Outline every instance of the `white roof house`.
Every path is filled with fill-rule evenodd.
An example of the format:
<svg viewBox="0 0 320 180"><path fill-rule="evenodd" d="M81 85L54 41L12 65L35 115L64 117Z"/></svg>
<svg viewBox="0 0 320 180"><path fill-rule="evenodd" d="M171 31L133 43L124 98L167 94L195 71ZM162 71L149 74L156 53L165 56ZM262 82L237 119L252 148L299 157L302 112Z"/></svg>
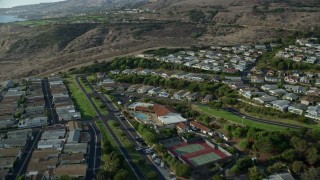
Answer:
<svg viewBox="0 0 320 180"><path fill-rule="evenodd" d="M167 126L174 125L181 122L184 122L188 121L179 114L175 113L169 113L164 116L158 116L158 120L164 125Z"/></svg>
<svg viewBox="0 0 320 180"><path fill-rule="evenodd" d="M312 118L310 119L320 120L320 106L318 105L314 106L309 106L307 110L306 111L305 117Z"/></svg>
<svg viewBox="0 0 320 180"><path fill-rule="evenodd" d="M291 101L285 100L275 100L277 101L272 101L271 103L274 109L276 109L284 112L285 111L286 111L289 106L290 102Z"/></svg>

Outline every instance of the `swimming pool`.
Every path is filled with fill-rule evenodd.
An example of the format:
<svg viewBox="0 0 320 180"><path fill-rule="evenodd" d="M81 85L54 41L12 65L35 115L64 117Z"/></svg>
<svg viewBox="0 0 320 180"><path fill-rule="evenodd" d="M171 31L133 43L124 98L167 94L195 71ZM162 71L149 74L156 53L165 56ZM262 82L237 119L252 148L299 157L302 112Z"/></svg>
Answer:
<svg viewBox="0 0 320 180"><path fill-rule="evenodd" d="M141 113L134 113L134 116L138 118L140 120L146 121L149 120L149 116L145 114Z"/></svg>

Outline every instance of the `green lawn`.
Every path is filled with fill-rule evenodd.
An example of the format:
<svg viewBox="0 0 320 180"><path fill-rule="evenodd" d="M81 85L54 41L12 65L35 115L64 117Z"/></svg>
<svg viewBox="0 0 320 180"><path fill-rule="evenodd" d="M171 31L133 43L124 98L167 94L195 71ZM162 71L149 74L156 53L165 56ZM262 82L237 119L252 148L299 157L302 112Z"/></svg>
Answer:
<svg viewBox="0 0 320 180"><path fill-rule="evenodd" d="M91 104L79 86L76 81L75 76L70 76L70 77L66 79L67 83L67 85L71 94L71 95L74 99L75 104L80 111L83 119L91 119L97 115Z"/></svg>
<svg viewBox="0 0 320 180"><path fill-rule="evenodd" d="M268 120L278 122L294 125L310 128L318 128L319 126L315 121L314 123L311 119L310 121L305 123L297 121L297 120L284 119L270 116L268 115L256 114L244 112L244 114L248 114L250 116L254 117Z"/></svg>
<svg viewBox="0 0 320 180"><path fill-rule="evenodd" d="M235 123L242 124L242 121L244 125L245 125L253 127L260 129L271 131L280 131L287 130L288 128L280 126L257 122L238 116L226 111L222 110L215 110L205 106L197 106L197 108L206 113L213 116L234 122Z"/></svg>
<svg viewBox="0 0 320 180"><path fill-rule="evenodd" d="M114 150L119 154L121 154L120 150L116 144L116 143L113 139L108 131L104 125L103 122L99 121L97 122L96 120L96 123L100 130L103 136L103 140L105 139L109 141L111 144ZM133 170L132 170L129 165L125 160L125 167L122 168L125 169L129 171L130 175L131 178L135 180L136 179L137 179L135 175L134 174ZM102 147L104 146L102 145L101 145ZM103 144L103 141L102 142Z"/></svg>
<svg viewBox="0 0 320 180"><path fill-rule="evenodd" d="M89 86L87 83L89 83L85 80L82 80L84 79L80 77L79 80L80 83L84 89L87 93L92 94L93 92L93 91Z"/></svg>
<svg viewBox="0 0 320 180"><path fill-rule="evenodd" d="M116 135L121 141L124 146L130 155L133 160L137 164L139 168L145 176L150 172L153 170L147 165L146 164L146 163L141 164L137 163L139 159L144 159L144 158L139 152L135 150L134 144L129 140L123 130L119 127L115 127L113 124L113 122L117 122L112 120L107 123L112 127L113 131Z"/></svg>
<svg viewBox="0 0 320 180"><path fill-rule="evenodd" d="M101 113L101 114L106 115L110 114L109 113L105 105L100 99L96 100L97 99L93 98L92 99L94 103ZM104 108L101 106L104 105Z"/></svg>

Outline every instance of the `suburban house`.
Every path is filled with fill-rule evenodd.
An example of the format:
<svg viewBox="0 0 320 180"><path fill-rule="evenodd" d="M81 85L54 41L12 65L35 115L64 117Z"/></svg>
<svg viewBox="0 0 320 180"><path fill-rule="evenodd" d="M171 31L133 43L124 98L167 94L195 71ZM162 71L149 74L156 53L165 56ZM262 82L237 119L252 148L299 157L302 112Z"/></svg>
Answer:
<svg viewBox="0 0 320 180"><path fill-rule="evenodd" d="M250 80L252 84L253 83L263 83L264 82L264 78L259 76L251 76Z"/></svg>
<svg viewBox="0 0 320 180"><path fill-rule="evenodd" d="M207 95L200 101L205 104L208 103L213 100L213 95Z"/></svg>
<svg viewBox="0 0 320 180"><path fill-rule="evenodd" d="M277 100L277 98L273 96L266 95L264 96L253 98L253 100L262 104L268 103L273 101Z"/></svg>
<svg viewBox="0 0 320 180"><path fill-rule="evenodd" d="M267 82L277 83L281 82L282 79L279 77L272 77L268 76L270 77L267 76L263 79Z"/></svg>
<svg viewBox="0 0 320 180"><path fill-rule="evenodd" d="M173 99L182 100L184 100L182 99L186 96L185 95L189 93L189 92L185 90L181 90L179 91L175 93L174 92Z"/></svg>
<svg viewBox="0 0 320 180"><path fill-rule="evenodd" d="M283 89L274 89L269 91L270 95L277 96L275 97L280 97L287 93L287 91Z"/></svg>
<svg viewBox="0 0 320 180"><path fill-rule="evenodd" d="M152 111L156 114L157 118L161 123L162 124L166 127L171 127L171 128L175 127L177 123L185 123L188 121L179 114L175 112L175 110L170 107L165 106L156 104L153 107Z"/></svg>
<svg viewBox="0 0 320 180"><path fill-rule="evenodd" d="M201 95L197 92L193 93L191 93L186 96L186 99L191 102L192 101L196 101L200 96Z"/></svg>
<svg viewBox="0 0 320 180"><path fill-rule="evenodd" d="M286 100L292 101L296 101L299 97L299 96L293 93L288 93L286 94L282 97L282 98Z"/></svg>
<svg viewBox="0 0 320 180"><path fill-rule="evenodd" d="M165 90L161 87L156 87L154 88L149 90L148 93L150 95L155 96L159 94L163 91Z"/></svg>
<svg viewBox="0 0 320 180"><path fill-rule="evenodd" d="M178 132L185 132L187 128L187 125L184 123L177 123L176 127Z"/></svg>
<svg viewBox="0 0 320 180"><path fill-rule="evenodd" d="M190 126L196 127L196 128L200 129L200 131L204 134L208 134L212 136L213 134L212 130L202 124L197 122L198 121L192 121L191 123L190 121Z"/></svg>
<svg viewBox="0 0 320 180"><path fill-rule="evenodd" d="M302 104L292 104L292 105L288 107L288 112L300 115L302 115L307 108L309 106Z"/></svg>
<svg viewBox="0 0 320 180"><path fill-rule="evenodd" d="M309 106L306 111L305 117L306 117L317 120L319 121L320 119L320 106L318 105L314 106Z"/></svg>
<svg viewBox="0 0 320 180"><path fill-rule="evenodd" d="M271 102L273 108L283 112L285 112L289 106L290 102L291 101L285 100L276 100Z"/></svg>
<svg viewBox="0 0 320 180"><path fill-rule="evenodd" d="M278 85L274 84L270 85L266 84L266 85L261 86L261 89L265 91L269 91L274 89L278 89Z"/></svg>
<svg viewBox="0 0 320 180"><path fill-rule="evenodd" d="M284 85L284 88L288 91L297 93L301 94L305 94L306 92L306 88L302 86L287 85Z"/></svg>
<svg viewBox="0 0 320 180"><path fill-rule="evenodd" d="M143 86L137 89L137 93L142 94L146 93L150 90L155 88L153 86L149 86L145 85L147 86Z"/></svg>
<svg viewBox="0 0 320 180"><path fill-rule="evenodd" d="M171 95L166 92L162 91L163 92L160 92L158 96L161 97L167 98Z"/></svg>
<svg viewBox="0 0 320 180"><path fill-rule="evenodd" d="M249 99L253 98L251 97L256 97L268 95L264 92L260 92L250 91L245 91L241 93L242 95L243 96Z"/></svg>
<svg viewBox="0 0 320 180"><path fill-rule="evenodd" d="M291 84L295 84L298 83L300 78L295 76L285 76L284 81Z"/></svg>
<svg viewBox="0 0 320 180"><path fill-rule="evenodd" d="M136 92L138 88L142 87L144 85L137 84L133 84L135 85L131 85L127 90L129 92Z"/></svg>
<svg viewBox="0 0 320 180"><path fill-rule="evenodd" d="M315 105L317 101L318 100L314 97L309 96L305 96L303 97L302 97L300 102L302 103L300 104L311 105Z"/></svg>

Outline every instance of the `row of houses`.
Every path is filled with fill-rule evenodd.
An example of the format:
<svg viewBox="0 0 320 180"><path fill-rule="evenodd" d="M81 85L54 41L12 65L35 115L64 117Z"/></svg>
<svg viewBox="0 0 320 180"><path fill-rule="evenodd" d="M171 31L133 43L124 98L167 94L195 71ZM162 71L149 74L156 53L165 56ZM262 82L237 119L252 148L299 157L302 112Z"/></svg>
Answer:
<svg viewBox="0 0 320 180"><path fill-rule="evenodd" d="M246 46L242 45L242 46L227 47L213 46L209 50L189 51L181 51L175 54L171 54L165 57L155 57L156 60L171 63L180 64L185 66L204 70L209 71L231 73L235 73L246 70L247 67L255 62L259 56L261 56L263 52L267 50L265 45L258 45L253 47L251 46ZM138 57L144 57L149 55L138 55Z"/></svg>
<svg viewBox="0 0 320 180"><path fill-rule="evenodd" d="M19 121L18 126L19 128L33 127L47 125L48 123L48 117L45 111L45 103L43 91L42 86L42 79L40 78L28 78L27 86L26 99L25 98L26 103L25 114L23 114Z"/></svg>
<svg viewBox="0 0 320 180"><path fill-rule="evenodd" d="M305 116L312 119L319 120L320 114L317 113L317 104L319 100L318 96L320 91L315 88L308 89L302 86L286 84L281 88L276 84L266 84L262 86L261 85L260 90L256 88L248 88L240 89L239 92L244 98L250 99L255 103L263 105L267 107L271 107L277 110L284 112L290 112L296 114Z"/></svg>
<svg viewBox="0 0 320 180"><path fill-rule="evenodd" d="M10 80L9 81L5 81L2 86L3 89L0 96L0 128L3 129L10 128L17 125L17 115L19 115L23 113L24 108L20 106L19 102L24 98L26 93L24 87L18 87L14 88L14 82Z"/></svg>
<svg viewBox="0 0 320 180"><path fill-rule="evenodd" d="M56 112L60 121L80 120L81 118L81 114L76 109L72 100L69 95L68 90L64 83L62 78L57 76L52 76L54 77L49 77L48 80L50 87L51 94L53 98L53 101Z"/></svg>
<svg viewBox="0 0 320 180"><path fill-rule="evenodd" d="M17 161L20 160L22 154L22 150L25 146L27 142L27 140L32 138L32 129L22 129L24 130L19 130L9 131L5 133L1 133L0 136L0 179L7 179L7 175L11 174L13 169L15 166Z"/></svg>
<svg viewBox="0 0 320 180"><path fill-rule="evenodd" d="M59 125L51 126L47 127L41 136L41 138L37 145L37 149L33 151L32 155L27 168L26 174L27 178L46 179L58 179L63 176L67 175L79 179L85 179L86 175L87 168L86 159L86 155L88 147L88 132L83 131L83 124L79 122L75 121L69 121L67 126L63 125Z"/></svg>
<svg viewBox="0 0 320 180"><path fill-rule="evenodd" d="M316 38L310 38L308 39L297 39L296 42L297 45L290 45L283 50L284 51L279 51L276 55L276 57L278 57L291 60L297 62L303 62L313 64L318 64L320 59L320 44L318 44L314 42L311 42L316 40Z"/></svg>

